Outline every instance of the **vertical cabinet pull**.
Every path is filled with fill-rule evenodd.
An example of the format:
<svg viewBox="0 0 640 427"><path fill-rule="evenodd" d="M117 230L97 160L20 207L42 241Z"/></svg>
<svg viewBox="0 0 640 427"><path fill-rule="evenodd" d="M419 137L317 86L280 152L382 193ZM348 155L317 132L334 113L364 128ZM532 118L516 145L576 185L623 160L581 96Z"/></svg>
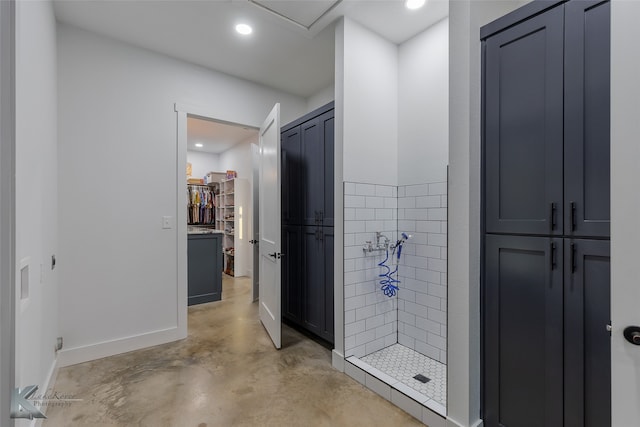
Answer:
<svg viewBox="0 0 640 427"><path fill-rule="evenodd" d="M557 264L556 259L556 246L555 242L552 242L550 246L550 262L552 271L554 269L555 269Z"/></svg>
<svg viewBox="0 0 640 427"><path fill-rule="evenodd" d="M575 231L576 227L576 204L573 200L570 203L570 227L571 231Z"/></svg>
<svg viewBox="0 0 640 427"><path fill-rule="evenodd" d="M570 263L571 269L571 273L574 273L576 270L576 247L575 243L571 243L570 248L570 256L571 258Z"/></svg>
<svg viewBox="0 0 640 427"><path fill-rule="evenodd" d="M556 228L556 211L557 211L555 202L552 202L551 205L550 220L551 226L551 230L555 230Z"/></svg>

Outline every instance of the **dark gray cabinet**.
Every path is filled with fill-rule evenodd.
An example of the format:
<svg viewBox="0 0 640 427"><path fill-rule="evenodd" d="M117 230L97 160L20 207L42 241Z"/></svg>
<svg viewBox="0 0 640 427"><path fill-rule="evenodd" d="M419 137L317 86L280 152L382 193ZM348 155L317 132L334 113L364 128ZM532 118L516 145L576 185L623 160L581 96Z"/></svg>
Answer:
<svg viewBox="0 0 640 427"><path fill-rule="evenodd" d="M303 206L300 202L300 200L296 200L296 196L302 193L302 186L300 172L302 165L301 132L300 126L296 126L286 131L281 133L281 171L282 189L281 193L282 213L281 212L283 224L290 224L301 225L303 216Z"/></svg>
<svg viewBox="0 0 640 427"><path fill-rule="evenodd" d="M608 237L610 233L610 39L610 3L598 1L573 1L566 4L565 45L572 47L566 49L564 97L565 103L564 173L565 177L565 234L582 237Z"/></svg>
<svg viewBox="0 0 640 427"><path fill-rule="evenodd" d="M534 234L563 234L561 225L563 202L562 184L563 152L563 13L562 8L557 8L533 18L487 39L485 43L484 101L485 117L485 182L486 188L485 211L487 232Z"/></svg>
<svg viewBox="0 0 640 427"><path fill-rule="evenodd" d="M481 29L483 44L483 181L484 237L482 297L483 387L483 418L485 426L566 426L611 426L610 317L610 205L609 82L610 6L607 1L532 2Z"/></svg>
<svg viewBox="0 0 640 427"><path fill-rule="evenodd" d="M483 298L484 316L484 423L489 426L557 426L574 427L610 425L611 402L610 393L610 335L606 327L610 321L610 243L606 240L598 240L500 235L485 236L485 282Z"/></svg>
<svg viewBox="0 0 640 427"><path fill-rule="evenodd" d="M333 302L333 286L327 286L327 283L333 284L333 264L334 236L333 227L324 227L320 228L310 227L304 227L303 245L304 257L302 277L303 308L302 313L304 327L315 334L328 341L333 343Z"/></svg>
<svg viewBox="0 0 640 427"><path fill-rule="evenodd" d="M222 289L222 234L188 234L188 260L187 264L188 280L188 305L192 305L221 300Z"/></svg>
<svg viewBox="0 0 640 427"><path fill-rule="evenodd" d="M484 329L485 366L484 371L484 398L485 402L484 423L489 426L513 426L522 427L563 426L563 262L562 239L546 237L533 237L498 235L488 235L485 239L485 246Z"/></svg>
<svg viewBox="0 0 640 427"><path fill-rule="evenodd" d="M564 293L565 357L564 371L565 379L564 399L565 403L565 427L602 426L609 426L611 414L611 374L610 333L606 327L610 322L610 242L606 240L565 239Z"/></svg>
<svg viewBox="0 0 640 427"><path fill-rule="evenodd" d="M282 265L282 308L283 318L332 343L334 338L333 317L333 269L334 181L334 115L333 102L283 127L281 131L282 163L282 239L285 256Z"/></svg>
<svg viewBox="0 0 640 427"><path fill-rule="evenodd" d="M609 235L610 210L609 121L609 39L610 25L609 2L570 1L488 37L484 42L484 92L485 231L492 233L547 235L570 235L584 237L605 237Z"/></svg>
<svg viewBox="0 0 640 427"><path fill-rule="evenodd" d="M282 258L281 265L282 310L282 316L286 319L297 324L302 324L302 297L303 287L300 285L302 281L302 268L303 264L302 243L302 226L282 224L282 252L286 255Z"/></svg>

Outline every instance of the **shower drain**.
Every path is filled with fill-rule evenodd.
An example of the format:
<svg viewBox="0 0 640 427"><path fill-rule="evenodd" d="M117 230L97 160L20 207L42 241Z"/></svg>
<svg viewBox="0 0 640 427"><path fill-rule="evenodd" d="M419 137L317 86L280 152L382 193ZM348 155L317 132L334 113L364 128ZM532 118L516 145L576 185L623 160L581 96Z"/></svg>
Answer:
<svg viewBox="0 0 640 427"><path fill-rule="evenodd" d="M418 374L413 377L413 378L423 383L426 383L430 381L430 378L427 377L421 374Z"/></svg>

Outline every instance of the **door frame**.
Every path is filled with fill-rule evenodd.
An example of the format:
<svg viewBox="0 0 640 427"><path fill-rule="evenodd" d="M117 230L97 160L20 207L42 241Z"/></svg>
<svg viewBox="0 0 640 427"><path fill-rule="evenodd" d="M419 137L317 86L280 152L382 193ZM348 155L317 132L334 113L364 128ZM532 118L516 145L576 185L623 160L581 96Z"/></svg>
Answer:
<svg viewBox="0 0 640 427"><path fill-rule="evenodd" d="M254 242L251 247L251 251L253 255L252 278L252 294L253 302L258 301L259 297L259 242L260 238L259 221L259 215L253 215L252 220L253 225L252 234L252 238ZM259 145L251 143L252 167L252 171L253 175L252 179L253 185L253 192L252 197L253 201L252 208L253 212L259 212L259 177L260 151Z"/></svg>
<svg viewBox="0 0 640 427"><path fill-rule="evenodd" d="M10 409L11 393L15 386L15 326L16 322L15 309L15 162L16 154L15 125L15 0L0 1L0 285L0 425L15 426L14 420L10 419Z"/></svg>
<svg viewBox="0 0 640 427"><path fill-rule="evenodd" d="M177 118L176 173L176 219L175 223L177 255L177 275L176 279L178 284L177 313L177 326L180 339L187 336L187 300L188 296L187 283L187 214L184 205L184 189L186 173L187 135L187 118L191 116L226 124L245 127L258 130L260 125L239 122L231 118L225 117L218 112L203 107L180 103L175 103L174 108ZM252 208L252 215L255 215L255 208Z"/></svg>

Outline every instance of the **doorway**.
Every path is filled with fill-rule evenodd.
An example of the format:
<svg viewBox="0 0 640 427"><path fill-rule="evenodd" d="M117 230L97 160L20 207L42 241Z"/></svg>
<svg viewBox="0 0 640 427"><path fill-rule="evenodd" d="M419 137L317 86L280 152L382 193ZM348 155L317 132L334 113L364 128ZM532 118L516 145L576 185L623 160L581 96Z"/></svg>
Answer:
<svg viewBox="0 0 640 427"><path fill-rule="evenodd" d="M188 239L194 232L211 233L220 236L222 250L216 258L222 261L211 259L212 263L220 262L222 266L219 278L215 278L222 293L221 299L225 299L222 283L227 287L237 279L255 278L258 274L253 268L253 252L251 243L254 230L253 220L254 215L253 196L258 190L254 186L252 149L258 142L258 130L255 126L225 121L194 107L176 106L178 117L177 162L177 192L178 209L176 217L176 230L177 234L179 283L185 283L179 290L179 323L186 337L187 331L187 302L195 299L190 298L189 275ZM248 296L252 302L256 297L250 292ZM197 199L198 205L189 205Z"/></svg>

